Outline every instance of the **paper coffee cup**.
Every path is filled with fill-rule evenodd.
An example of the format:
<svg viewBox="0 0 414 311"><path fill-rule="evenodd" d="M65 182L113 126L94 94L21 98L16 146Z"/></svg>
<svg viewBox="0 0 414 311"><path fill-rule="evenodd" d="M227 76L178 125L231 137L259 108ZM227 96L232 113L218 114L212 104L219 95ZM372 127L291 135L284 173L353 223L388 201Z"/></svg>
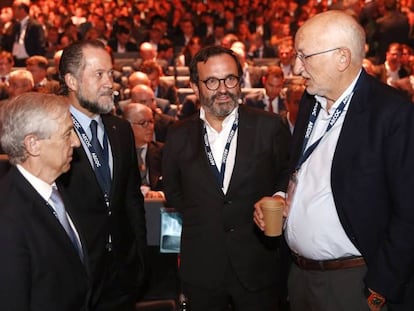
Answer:
<svg viewBox="0 0 414 311"><path fill-rule="evenodd" d="M261 207L265 224L264 233L266 236L273 237L279 236L282 234L283 222L283 202L274 200L269 200L261 203Z"/></svg>

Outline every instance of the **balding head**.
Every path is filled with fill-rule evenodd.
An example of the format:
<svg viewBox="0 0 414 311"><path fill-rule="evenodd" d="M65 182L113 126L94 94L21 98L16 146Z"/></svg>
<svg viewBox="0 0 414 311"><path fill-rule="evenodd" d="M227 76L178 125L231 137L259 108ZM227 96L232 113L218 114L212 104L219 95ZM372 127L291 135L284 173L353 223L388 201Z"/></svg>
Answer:
<svg viewBox="0 0 414 311"><path fill-rule="evenodd" d="M156 105L155 96L153 90L149 86L140 84L142 85L136 85L131 91L131 102L134 103L140 103L145 105L152 109L153 111L156 109Z"/></svg>
<svg viewBox="0 0 414 311"><path fill-rule="evenodd" d="M300 75L304 78L308 93L314 95L318 95L326 98L329 106L336 101L345 91L360 72L365 54L365 34L363 29L354 18L341 11L332 10L314 16L304 23L295 36L295 48L297 55L295 62L294 70L295 74Z"/></svg>
<svg viewBox="0 0 414 311"><path fill-rule="evenodd" d="M319 47L322 51L327 48L342 47L349 49L351 53L351 60L353 64L360 68L365 55L365 33L363 29L353 17L343 12L343 11L333 10L318 14L306 21L296 34L295 41L296 48L298 48L298 41L303 41L306 36L308 41L313 41L312 46L316 48Z"/></svg>
<svg viewBox="0 0 414 311"><path fill-rule="evenodd" d="M144 72L138 71L134 71L128 78L128 84L130 89L134 88L136 86L141 84L149 86L151 85L151 82L148 77Z"/></svg>
<svg viewBox="0 0 414 311"><path fill-rule="evenodd" d="M139 49L140 55L140 56L144 62L146 60L151 60L155 59L156 55L156 51L154 47L148 42L142 42Z"/></svg>

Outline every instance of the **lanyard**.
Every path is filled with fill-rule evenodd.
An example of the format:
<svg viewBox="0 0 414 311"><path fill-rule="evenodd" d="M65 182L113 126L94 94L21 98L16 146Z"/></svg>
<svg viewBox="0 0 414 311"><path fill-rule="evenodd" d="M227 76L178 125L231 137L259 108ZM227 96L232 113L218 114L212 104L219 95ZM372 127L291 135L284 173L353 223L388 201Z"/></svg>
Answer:
<svg viewBox="0 0 414 311"><path fill-rule="evenodd" d="M94 168L95 174L97 174L97 178L102 190L103 190L104 194L105 201L107 206L109 206L110 178L110 171L108 176L107 170L109 170L109 165L108 142L106 132L104 132L103 143L104 146L103 151L103 155L96 151L86 134L83 128L74 116L72 116L73 123L76 129L79 133L81 138L87 147L91 155Z"/></svg>
<svg viewBox="0 0 414 311"><path fill-rule="evenodd" d="M343 112L346 105L350 102L353 92L344 98L344 99L341 103L336 109L331 117L327 127L325 131L321 137L305 150L310 138L316 122L318 116L321 108L320 102L316 102L311 113L306 131L302 149L302 154L296 166L296 171L298 171L303 163L305 162L316 148L322 139L326 134L335 124Z"/></svg>
<svg viewBox="0 0 414 311"><path fill-rule="evenodd" d="M223 189L225 171L227 159L229 152L231 142L235 134L238 127L238 123L239 119L237 114L226 142L225 148L223 154L220 171L219 171L215 161L213 155L208 138L205 122L204 125L203 133L205 148L210 165L214 173L219 184Z"/></svg>

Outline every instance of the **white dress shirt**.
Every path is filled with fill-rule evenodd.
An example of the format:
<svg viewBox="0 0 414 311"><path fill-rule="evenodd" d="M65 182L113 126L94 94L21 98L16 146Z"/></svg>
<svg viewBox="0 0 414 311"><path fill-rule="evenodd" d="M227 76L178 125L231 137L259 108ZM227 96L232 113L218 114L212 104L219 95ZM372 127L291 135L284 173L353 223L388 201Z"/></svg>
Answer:
<svg viewBox="0 0 414 311"><path fill-rule="evenodd" d="M90 128L90 124L92 119L87 116L83 113L75 108L71 104L70 109L71 113L76 119L80 124L84 130L90 142L92 135ZM96 115L93 119L97 121L98 126L97 127L97 134L99 142L103 147L104 130L104 126L100 115ZM80 139L81 144L87 155L90 163L92 167L94 167L94 163L91 155L87 146L81 137L80 133L76 130L76 126L74 131L76 131ZM112 177L113 173L113 161L110 143L108 138L108 158L110 171Z"/></svg>
<svg viewBox="0 0 414 311"><path fill-rule="evenodd" d="M208 139L216 165L220 173L221 168L221 164L227 140L237 114L238 114L238 108L236 108L223 120L221 132L217 132L208 122L205 117L205 112L202 106L200 109L200 119L205 122ZM229 151L226 163L225 170L222 192L226 194L230 182L234 166L237 147L238 128L237 128L230 145Z"/></svg>
<svg viewBox="0 0 414 311"><path fill-rule="evenodd" d="M331 186L331 169L333 158L337 143L348 108L350 100L349 100L342 113L332 128L326 134L311 155L302 165L298 172L296 190L292 200L288 217L285 226L285 235L289 246L292 251L306 258L317 260L328 260L355 255L359 257L360 253L352 243L346 234L342 226L336 209ZM308 143L307 147L311 145L324 134L334 112L341 102L353 91L359 75L327 112L327 104L326 99L315 96L321 105L321 108Z"/></svg>
<svg viewBox="0 0 414 311"><path fill-rule="evenodd" d="M51 202L50 198L52 193L52 186L55 186L55 182L51 185L40 179L29 172L24 168L21 165L17 164L16 166L19 171L23 176L32 186L39 194L52 208L56 213L56 211L55 206ZM78 241L79 245L81 245L79 235L68 213L66 211L66 215L70 226L75 234L76 238Z"/></svg>

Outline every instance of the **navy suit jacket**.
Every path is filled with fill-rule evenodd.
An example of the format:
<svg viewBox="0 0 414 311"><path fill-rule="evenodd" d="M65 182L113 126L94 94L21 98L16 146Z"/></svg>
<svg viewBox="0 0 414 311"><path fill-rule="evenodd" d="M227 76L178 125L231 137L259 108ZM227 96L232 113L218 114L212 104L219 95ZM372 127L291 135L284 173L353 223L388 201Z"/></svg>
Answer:
<svg viewBox="0 0 414 311"><path fill-rule="evenodd" d="M27 180L21 174L16 167L12 167L0 182L0 236L2 243L2 250L0 254L0 296L2 309L13 311L63 311L86 310L90 283L90 278L87 267L84 266L76 250L58 219L54 215L51 208ZM85 244L80 231L78 229L83 248ZM70 205L63 195L66 209ZM85 260L87 264L87 252L84 247ZM80 228L74 220L75 228Z"/></svg>
<svg viewBox="0 0 414 311"><path fill-rule="evenodd" d="M69 195L72 203L71 215L78 223L84 235L88 248L92 275L94 279L91 307L98 311L101 306L127 298L132 300L139 296L145 270L146 240L145 215L142 195L139 189L138 167L133 132L128 122L111 115L101 115L111 147L113 159L113 174L110 197L110 212L104 201L104 197L86 153L82 146L74 150L71 170L60 177L59 181ZM112 238L112 252L108 251L107 246L109 234Z"/></svg>
<svg viewBox="0 0 414 311"><path fill-rule="evenodd" d="M414 310L412 299L414 292L413 282L414 264L414 210L413 205L414 173L414 141L412 137L414 130L414 107L394 89L383 84L363 70L355 88L336 147L332 164L331 183L335 205L342 225L348 237L361 253L366 261L368 269L365 280L366 285L385 296L389 302L402 302L411 307L403 310ZM303 140L310 114L315 102L314 98L305 93L301 105L293 136L292 169L296 164L300 156Z"/></svg>
<svg viewBox="0 0 414 311"><path fill-rule="evenodd" d="M289 133L281 123L280 118L276 115L250 108L242 105L239 109L239 122L235 163L228 191L224 194L214 175L206 155L203 137L203 121L196 115L174 125L169 132L164 149L163 165L164 179L164 190L168 203L182 213L183 221L181 244L181 275L184 282L208 288L214 288L224 280L225 273L229 260L242 285L251 290L257 290L275 284L278 279L278 269L277 252L268 245L268 241L254 223L252 218L254 204L264 196L270 196L280 190L284 191L287 185L287 170Z"/></svg>

